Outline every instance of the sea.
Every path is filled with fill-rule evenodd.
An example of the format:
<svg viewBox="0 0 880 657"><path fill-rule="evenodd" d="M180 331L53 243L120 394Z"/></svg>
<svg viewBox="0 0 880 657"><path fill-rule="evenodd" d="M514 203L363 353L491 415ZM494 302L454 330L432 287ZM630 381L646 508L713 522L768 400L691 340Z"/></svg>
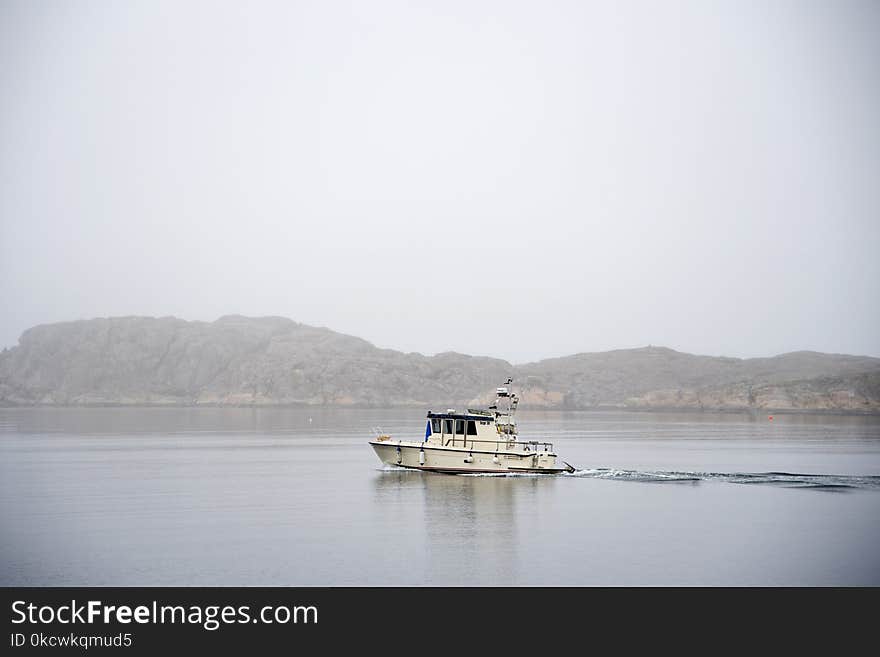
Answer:
<svg viewBox="0 0 880 657"><path fill-rule="evenodd" d="M260 408L0 408L0 586L880 586L880 417L812 414L526 411L518 413L521 439L549 441L576 472L558 475L451 475L402 470L381 464L367 442L380 431L405 440L424 437L425 411L417 409Z"/></svg>

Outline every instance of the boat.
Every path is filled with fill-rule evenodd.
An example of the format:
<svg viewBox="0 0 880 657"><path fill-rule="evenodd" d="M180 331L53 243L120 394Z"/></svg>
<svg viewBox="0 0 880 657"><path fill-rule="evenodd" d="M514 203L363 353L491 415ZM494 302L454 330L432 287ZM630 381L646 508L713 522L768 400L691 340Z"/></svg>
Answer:
<svg viewBox="0 0 880 657"><path fill-rule="evenodd" d="M505 385L497 388L495 401L486 409L470 409L460 412L450 408L443 412L428 411L424 439L396 440L393 436L377 431L377 437L369 442L382 462L395 467L450 474L475 473L520 474L556 474L575 471L574 467L563 461L559 464L552 443L545 441L523 441L519 439L515 415L519 397L510 389L513 379L508 379Z"/></svg>

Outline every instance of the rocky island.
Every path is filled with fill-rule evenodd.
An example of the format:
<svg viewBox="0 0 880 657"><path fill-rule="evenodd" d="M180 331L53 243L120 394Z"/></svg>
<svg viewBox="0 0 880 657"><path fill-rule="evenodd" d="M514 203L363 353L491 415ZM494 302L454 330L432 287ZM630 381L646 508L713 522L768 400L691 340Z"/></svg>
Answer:
<svg viewBox="0 0 880 657"><path fill-rule="evenodd" d="M102 318L37 326L25 331L16 347L0 352L0 405L265 405L434 406L477 404L489 399L498 382L512 375L520 389L523 408L584 409L669 409L807 411L880 413L880 358L809 352L794 352L766 358L743 359L694 355L656 347L579 354L516 365L499 359L448 352L430 356L378 348L363 339L277 317L225 316L213 322L187 321L172 317L128 317Z"/></svg>

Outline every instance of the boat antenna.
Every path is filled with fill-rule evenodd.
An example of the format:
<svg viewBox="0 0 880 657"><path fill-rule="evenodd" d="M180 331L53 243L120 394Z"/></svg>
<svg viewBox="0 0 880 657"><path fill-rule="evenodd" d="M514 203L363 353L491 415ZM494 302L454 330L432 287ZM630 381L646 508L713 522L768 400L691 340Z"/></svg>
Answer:
<svg viewBox="0 0 880 657"><path fill-rule="evenodd" d="M519 399L517 395L511 390L510 394L510 398L508 406L508 413L511 419L515 413ZM513 378L509 377L507 381L507 385L511 385L513 382Z"/></svg>

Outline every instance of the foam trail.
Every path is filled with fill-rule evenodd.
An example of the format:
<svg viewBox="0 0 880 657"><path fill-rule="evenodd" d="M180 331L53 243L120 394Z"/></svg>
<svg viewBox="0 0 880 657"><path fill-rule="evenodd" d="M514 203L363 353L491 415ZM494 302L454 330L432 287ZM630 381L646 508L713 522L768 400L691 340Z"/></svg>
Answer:
<svg viewBox="0 0 880 657"><path fill-rule="evenodd" d="M779 472L745 473L684 472L680 471L644 471L603 468L577 470L573 473L566 473L560 476L595 478L629 481L648 482L672 482L717 481L741 484L762 484L779 486L825 490L867 489L880 490L880 475L850 475L810 474Z"/></svg>
<svg viewBox="0 0 880 657"><path fill-rule="evenodd" d="M605 468L578 469L572 473L561 473L557 475L534 473L458 473L462 477L543 478L554 477L592 478L649 483L679 483L709 481L716 481L739 484L770 485L795 488L807 488L816 490L837 491L860 489L880 490L880 475L845 475L792 473L780 472L746 473L741 472L725 473L690 471L645 471ZM405 472L416 474L419 470L409 470L394 465L384 464L376 469L381 472Z"/></svg>

